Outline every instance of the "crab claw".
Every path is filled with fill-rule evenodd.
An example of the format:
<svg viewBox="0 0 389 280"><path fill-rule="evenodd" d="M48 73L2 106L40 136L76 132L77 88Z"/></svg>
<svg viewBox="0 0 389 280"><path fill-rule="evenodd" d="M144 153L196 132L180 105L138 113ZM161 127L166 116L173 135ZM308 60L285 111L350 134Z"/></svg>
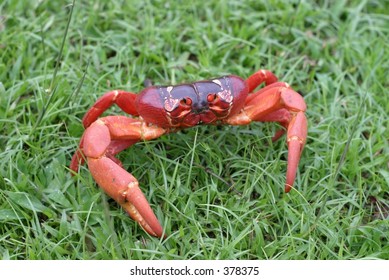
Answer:
<svg viewBox="0 0 389 280"><path fill-rule="evenodd" d="M144 230L153 236L161 237L163 234L163 229L151 208L148 202L140 188L137 179L123 169L113 161L105 156L100 158L88 158L88 166L97 183L103 188L105 192L119 203L133 219L139 223Z"/></svg>
<svg viewBox="0 0 389 280"><path fill-rule="evenodd" d="M161 128L149 126L142 121L121 116L109 117L102 118L92 123L86 130L83 136L82 146L80 148L85 156L90 171L97 184L111 197L120 204L133 219L139 223L142 228L152 236L163 237L163 229L140 188L137 179L124 169L123 169L119 160L114 157L115 154L143 139L148 140L161 136L165 131ZM79 156L77 155L75 161Z"/></svg>

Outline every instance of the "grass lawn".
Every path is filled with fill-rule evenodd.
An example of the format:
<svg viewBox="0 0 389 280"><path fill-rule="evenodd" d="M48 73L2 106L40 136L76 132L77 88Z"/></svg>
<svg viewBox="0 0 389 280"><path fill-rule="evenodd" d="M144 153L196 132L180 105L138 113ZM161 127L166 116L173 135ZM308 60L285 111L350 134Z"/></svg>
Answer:
<svg viewBox="0 0 389 280"><path fill-rule="evenodd" d="M71 1L4 0L0 7L0 259L389 259L389 0L291 1L284 0L124 1L77 1L71 14ZM120 89L139 92L147 78L157 84L173 84L233 74L246 77L261 68L270 70L304 96L308 107L309 129L307 143L300 162L295 187L289 194L284 194L287 149L284 138L272 144L271 137L280 125L259 123L237 127L200 126L148 142L139 143L118 155L125 167L136 177L169 236L166 240L150 237L112 200L97 187L85 166L72 178L67 166L83 132L81 117L96 99L110 89ZM111 108L108 114L120 114L118 108Z"/></svg>

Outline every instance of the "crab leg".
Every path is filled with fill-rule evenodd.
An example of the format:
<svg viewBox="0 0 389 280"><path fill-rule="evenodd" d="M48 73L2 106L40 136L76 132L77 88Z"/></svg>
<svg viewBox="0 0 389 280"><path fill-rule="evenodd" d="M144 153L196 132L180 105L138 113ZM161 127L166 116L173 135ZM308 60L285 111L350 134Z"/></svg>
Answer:
<svg viewBox="0 0 389 280"><path fill-rule="evenodd" d="M114 156L139 141L140 140L112 140L106 150L106 156L110 158L114 161L120 166L122 166L121 162L116 158ZM70 169L77 173L79 169L79 166L84 164L85 162L85 156L82 151L83 149L84 143L83 145L84 139L84 134L81 139L80 142L79 147L74 154L69 165Z"/></svg>
<svg viewBox="0 0 389 280"><path fill-rule="evenodd" d="M246 81L248 88L248 92L253 92L260 84L265 83L267 86L276 82L277 82L278 78L270 71L261 69L253 74L248 78L247 77Z"/></svg>
<svg viewBox="0 0 389 280"><path fill-rule="evenodd" d="M248 98L244 108L240 113L229 118L225 122L232 125L239 125L248 124L254 121L268 122L273 121L278 122L287 129L288 157L288 163L285 187L286 192L290 191L294 183L299 161L305 142L307 135L307 120L305 115L306 105L304 100L298 93L293 90L285 83L278 82L270 85L253 94ZM284 132L277 132L273 139L274 140L278 139Z"/></svg>
<svg viewBox="0 0 389 280"><path fill-rule="evenodd" d="M100 116L110 107L115 104L121 108L125 112L131 115L135 116L139 115L136 109L135 104L136 94L119 90L115 90L106 93L98 99L92 107L87 111L82 120L84 128L88 127Z"/></svg>
<svg viewBox="0 0 389 280"><path fill-rule="evenodd" d="M163 234L163 230L160 224L141 190L138 183L137 179L121 167L117 160L113 155L132 144L140 140L150 140L158 137L164 134L165 130L161 128L147 125L140 119L134 119L122 116L112 116L99 119L90 125L86 130L83 137L82 153L86 156L89 169L93 177L97 183L108 195L114 199L126 210L129 215L141 225L141 227L151 235L161 237Z"/></svg>
<svg viewBox="0 0 389 280"><path fill-rule="evenodd" d="M84 128L88 127L94 122L110 107L115 104L121 108L125 112L134 116L138 116L138 114L135 105L136 94L129 92L122 91L118 90L114 90L106 93L98 99L95 103L85 114L82 121ZM74 171L74 172L78 172L79 166L85 163L85 158L82 152L83 145L84 139L84 134L80 140L79 149L75 153L72 158L70 165L70 169ZM133 140L113 141L108 149L111 150L111 155L114 155L125 149L130 146L136 143L139 139L135 141Z"/></svg>
<svg viewBox="0 0 389 280"><path fill-rule="evenodd" d="M307 135L307 120L304 112L300 111L293 115L288 127L287 137L288 149L288 164L287 171L285 188L285 192L289 192L293 185L298 167L299 160L304 146Z"/></svg>

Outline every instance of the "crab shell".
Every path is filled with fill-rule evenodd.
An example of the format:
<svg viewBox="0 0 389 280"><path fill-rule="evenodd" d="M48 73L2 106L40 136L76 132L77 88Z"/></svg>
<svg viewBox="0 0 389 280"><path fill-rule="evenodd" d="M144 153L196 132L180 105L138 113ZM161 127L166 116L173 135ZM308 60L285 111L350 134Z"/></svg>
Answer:
<svg viewBox="0 0 389 280"><path fill-rule="evenodd" d="M155 124L161 127L167 128L174 127L190 127L201 124L207 124L214 123L238 112L243 108L248 92L246 82L238 76L230 75L211 80L201 81L189 84L182 84L174 86L158 86L148 87L139 94L136 100L136 106L139 114L146 122Z"/></svg>

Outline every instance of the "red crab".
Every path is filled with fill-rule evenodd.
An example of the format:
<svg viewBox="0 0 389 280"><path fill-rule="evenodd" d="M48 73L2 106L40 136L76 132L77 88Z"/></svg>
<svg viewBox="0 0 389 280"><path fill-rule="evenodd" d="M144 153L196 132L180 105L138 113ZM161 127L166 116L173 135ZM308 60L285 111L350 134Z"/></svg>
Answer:
<svg viewBox="0 0 389 280"><path fill-rule="evenodd" d="M266 70L259 70L245 80L237 76L231 75L213 79L186 84L166 86L152 86L145 89L139 94L117 90L109 92L100 97L83 118L83 125L86 129L80 141L79 148L73 157L70 166L73 171L78 172L79 166L86 160L91 174L101 188L124 208L132 218L138 222L145 231L154 236L163 237L165 233L140 188L137 179L124 169L120 161L115 158L116 154L142 140L149 140L157 138L167 133L202 124L214 124L247 125L253 121L270 122L277 122L287 130L288 158L285 191L290 191L295 179L301 153L303 149L307 134L307 120L305 115L306 105L303 98L286 83L277 81L277 77L271 72ZM110 116L99 118L113 103L132 116ZM284 134L286 130L282 129L273 137L274 141ZM257 91L254 90L262 83L266 83L264 87Z"/></svg>

